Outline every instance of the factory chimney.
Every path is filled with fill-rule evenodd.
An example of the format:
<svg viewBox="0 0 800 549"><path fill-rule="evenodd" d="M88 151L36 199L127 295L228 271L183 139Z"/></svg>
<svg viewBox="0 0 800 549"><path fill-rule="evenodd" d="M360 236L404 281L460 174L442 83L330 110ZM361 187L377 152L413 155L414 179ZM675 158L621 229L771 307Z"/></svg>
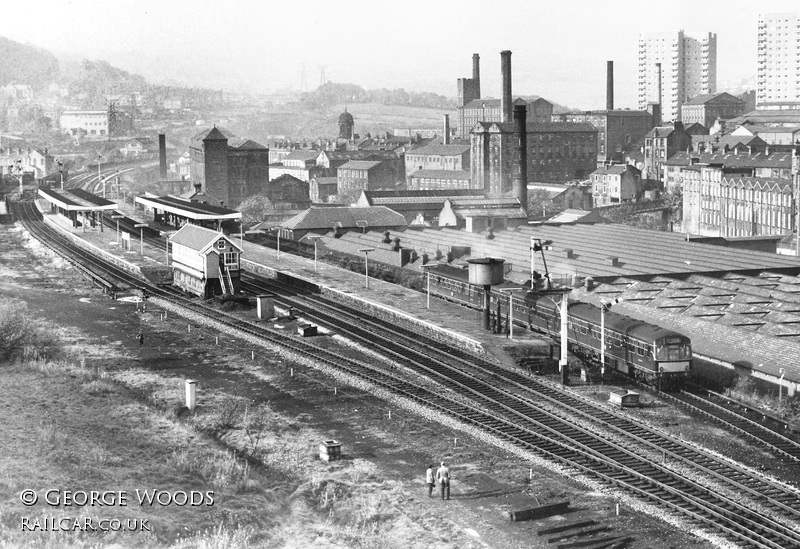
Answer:
<svg viewBox="0 0 800 549"><path fill-rule="evenodd" d="M443 114L443 130L442 145L446 145L450 144L450 127L449 114Z"/></svg>
<svg viewBox="0 0 800 549"><path fill-rule="evenodd" d="M167 162L166 149L165 134L158 134L159 152L159 170L160 178L162 181L167 179Z"/></svg>
<svg viewBox="0 0 800 549"><path fill-rule="evenodd" d="M472 58L473 62L473 82L475 94L475 99L481 99L480 78L480 57L478 53L474 53Z"/></svg>
<svg viewBox="0 0 800 549"><path fill-rule="evenodd" d="M607 102L606 109L611 112L614 108L614 82L613 61L609 60L607 63Z"/></svg>
<svg viewBox="0 0 800 549"><path fill-rule="evenodd" d="M500 51L501 59L502 93L501 98L501 106L502 122L507 123L512 122L512 93L511 60L511 51L507 50Z"/></svg>
<svg viewBox="0 0 800 549"><path fill-rule="evenodd" d="M656 126L660 126L662 123L663 112L662 89L662 72L661 63L656 63L657 81L657 102L659 107L658 112L658 118L655 122Z"/></svg>
<svg viewBox="0 0 800 549"><path fill-rule="evenodd" d="M521 207L527 212L527 167L528 163L527 158L527 138L526 115L526 105L515 105L513 111L513 117L515 126L514 133L514 153L515 163L513 173L512 185L513 195L519 199Z"/></svg>

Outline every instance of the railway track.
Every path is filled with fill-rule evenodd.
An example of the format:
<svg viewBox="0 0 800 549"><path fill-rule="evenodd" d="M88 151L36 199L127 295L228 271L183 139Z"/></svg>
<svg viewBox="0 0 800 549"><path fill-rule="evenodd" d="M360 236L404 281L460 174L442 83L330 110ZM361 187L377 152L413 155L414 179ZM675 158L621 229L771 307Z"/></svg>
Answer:
<svg viewBox="0 0 800 549"><path fill-rule="evenodd" d="M138 280L124 270L109 266L106 273L113 284L138 285L165 302L212 318L216 323L269 344L287 348L299 356L320 362L452 417L521 448L552 460L599 481L681 514L689 521L745 546L763 548L784 548L800 546L797 517L783 507L779 498L792 494L791 489L778 494L778 486L758 491L762 506L738 500L717 487L705 486L686 475L644 457L613 440L604 438L574 421L535 407L531 400L503 391L475 375L426 356L428 364L417 364L417 368L427 369L426 375L443 383L457 395L409 381L382 366L347 359L305 341L287 337L285 333L274 333L258 324L246 321ZM42 224L36 238L52 238L51 246L61 247L61 239L48 233L56 232L34 218L22 221L27 225ZM17 206L18 217L26 216L25 208ZM464 404L468 395L476 404ZM76 255L74 261L83 262L85 257ZM531 378L519 376L528 384Z"/></svg>
<svg viewBox="0 0 800 549"><path fill-rule="evenodd" d="M779 432L780 426L770 427L773 422L767 422L767 417L749 410L745 408L743 413L721 405L698 393L699 388L695 388L692 392L685 390L675 394L663 395L665 399L721 424L727 429L750 439L766 447L773 452L785 459L800 462L800 441L795 434ZM754 420L753 416L761 418L761 422Z"/></svg>
<svg viewBox="0 0 800 549"><path fill-rule="evenodd" d="M629 418L606 409L587 399L579 397L556 386L534 380L484 361L477 369L472 363L463 364L465 357L458 360L435 343L430 348L419 334L405 331L392 324L374 320L331 303L317 295L299 295L294 288L257 281L258 277L247 275L245 287L258 294L266 290L282 294L283 305L296 307L314 320L380 350L394 360L449 385L456 377L449 366L440 362L461 363L462 368L488 374L483 381L460 379L466 397L477 399L473 387L487 382L515 390L526 398L510 405L516 415L506 417L511 421L518 421L522 418L533 419L540 425L547 427L552 436L568 438L568 442L591 446L585 441L601 431L608 440L616 438L627 452L633 447L650 457L651 462L662 460L671 463L670 467L691 467L728 493L744 495L770 508L777 515L786 514L800 520L800 498L794 489L764 479L743 467L739 467L658 431L633 422ZM482 407L502 416L505 412L491 409L491 402L501 402L504 396L493 395ZM588 427L569 431L568 427L577 413ZM533 412L544 400L558 412ZM600 447L598 455L614 454L614 450ZM427 367L414 366L414 361L407 358L416 353L417 364L427 363ZM419 351L399 351L413 347L425 350ZM381 333L391 333L393 338L383 338ZM627 453L623 459L636 459Z"/></svg>

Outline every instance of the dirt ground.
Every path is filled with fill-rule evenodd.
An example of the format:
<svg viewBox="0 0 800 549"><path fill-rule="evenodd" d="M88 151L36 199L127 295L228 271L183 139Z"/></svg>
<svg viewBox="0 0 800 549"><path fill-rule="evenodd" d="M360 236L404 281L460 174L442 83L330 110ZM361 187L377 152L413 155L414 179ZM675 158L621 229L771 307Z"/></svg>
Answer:
<svg viewBox="0 0 800 549"><path fill-rule="evenodd" d="M674 525L636 511L621 497L587 488L572 479L377 398L267 350L254 347L154 307L141 312L135 303L109 300L44 252L31 251L17 226L0 226L0 296L25 300L31 315L40 319L66 343L59 360L0 366L0 546L233 547L350 547L531 548L558 547L552 535L536 535L545 528L591 520L610 530L596 534L597 540L613 536L630 536L629 548L666 549L719 547ZM101 509L101 514L148 520L152 530L146 533L22 532L22 517L93 515L87 509L21 505L20 492L29 488L40 494L50 490L111 490L216 491L214 504L194 507L172 505ZM451 501L428 497L423 478L426 466L446 460L453 475ZM511 522L507 512L569 500L569 513L533 521ZM330 438L342 442L344 460L327 463L316 456L319 443ZM197 380L198 406L193 414L180 413L185 379ZM262 432L252 427L257 411L264 420ZM146 336L142 349L134 336L140 328Z"/></svg>

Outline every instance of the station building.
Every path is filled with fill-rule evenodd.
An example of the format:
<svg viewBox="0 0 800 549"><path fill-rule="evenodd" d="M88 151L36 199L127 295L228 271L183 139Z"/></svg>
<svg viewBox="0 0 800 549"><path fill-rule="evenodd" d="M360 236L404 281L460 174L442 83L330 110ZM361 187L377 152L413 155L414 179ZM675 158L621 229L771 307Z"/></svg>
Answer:
<svg viewBox="0 0 800 549"><path fill-rule="evenodd" d="M67 220L72 229L103 231L103 212L113 212L118 208L117 204L81 189L77 188L60 191L40 188L38 192L38 196L48 202L50 213Z"/></svg>
<svg viewBox="0 0 800 549"><path fill-rule="evenodd" d="M240 259L243 249L221 232L190 224L186 224L169 239L172 249L173 284L185 291L206 299L216 295L237 293L240 277Z"/></svg>
<svg viewBox="0 0 800 549"><path fill-rule="evenodd" d="M198 202L194 202L170 196L157 197L151 196L135 197L135 203L141 206L147 214L152 213L154 223L166 225L165 230L170 230L192 224L206 228L229 233L239 229L240 221L242 217L241 212L218 206Z"/></svg>

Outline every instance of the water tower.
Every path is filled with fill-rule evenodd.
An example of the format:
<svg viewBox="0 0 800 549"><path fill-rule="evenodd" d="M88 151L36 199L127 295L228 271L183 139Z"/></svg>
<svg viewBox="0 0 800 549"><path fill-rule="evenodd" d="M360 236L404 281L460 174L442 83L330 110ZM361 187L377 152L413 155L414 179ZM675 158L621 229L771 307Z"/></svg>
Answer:
<svg viewBox="0 0 800 549"><path fill-rule="evenodd" d="M484 300L483 319L484 329L489 330L490 324L490 296L491 286L502 284L504 280L504 259L485 257L486 258L472 259L468 260L469 268L469 284L482 285L484 289Z"/></svg>

